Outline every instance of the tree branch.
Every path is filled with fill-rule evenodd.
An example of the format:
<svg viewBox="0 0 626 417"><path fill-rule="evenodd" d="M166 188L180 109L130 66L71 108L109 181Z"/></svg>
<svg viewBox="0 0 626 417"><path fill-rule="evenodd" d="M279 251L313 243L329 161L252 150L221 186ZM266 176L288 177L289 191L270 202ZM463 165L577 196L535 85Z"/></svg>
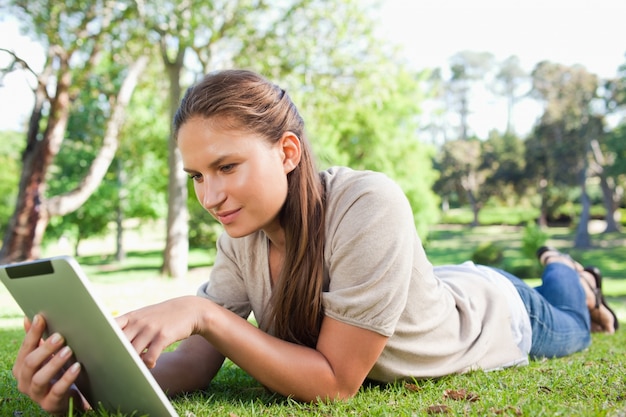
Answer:
<svg viewBox="0 0 626 417"><path fill-rule="evenodd" d="M13 59L8 65L0 69L0 77L3 77L7 74L16 70L18 65L19 66L36 77L38 77L38 75L30 66L25 60L18 56L15 52L5 48L0 47L0 52L4 52L10 55ZM1 78L0 78L0 82L1 82Z"/></svg>
<svg viewBox="0 0 626 417"><path fill-rule="evenodd" d="M90 197L100 184L113 160L119 144L119 132L124 120L125 110L129 103L140 75L144 70L148 62L148 56L140 56L130 67L115 100L112 113L108 120L102 147L87 174L76 188L68 193L50 198L47 203L47 209L50 216L63 215L77 210Z"/></svg>

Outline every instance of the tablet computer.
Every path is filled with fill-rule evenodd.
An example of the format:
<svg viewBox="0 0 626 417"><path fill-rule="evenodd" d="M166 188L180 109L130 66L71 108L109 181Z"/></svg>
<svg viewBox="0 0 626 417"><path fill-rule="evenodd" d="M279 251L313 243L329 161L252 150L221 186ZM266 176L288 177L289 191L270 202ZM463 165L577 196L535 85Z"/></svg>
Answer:
<svg viewBox="0 0 626 417"><path fill-rule="evenodd" d="M77 361L81 363L81 372L76 382L79 389L95 410L100 404L107 411L139 416L148 415L154 417L178 416L172 405L111 315L95 295L86 276L74 258L62 256L15 264L0 265L0 279L24 312L31 320L35 314L41 313L46 319L48 333L58 332L65 338L67 345L71 347Z"/></svg>

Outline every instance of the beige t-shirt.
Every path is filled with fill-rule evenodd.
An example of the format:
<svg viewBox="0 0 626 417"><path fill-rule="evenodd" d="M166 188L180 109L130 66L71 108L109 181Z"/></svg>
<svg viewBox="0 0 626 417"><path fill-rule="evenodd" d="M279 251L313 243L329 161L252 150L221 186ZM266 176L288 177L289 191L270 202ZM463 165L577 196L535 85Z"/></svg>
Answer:
<svg viewBox="0 0 626 417"><path fill-rule="evenodd" d="M370 330L390 338L368 377L374 380L387 382L399 379L436 377L478 368L487 370L527 363L527 353L519 349L511 329L511 310L499 287L483 277L478 269L459 274L446 273L440 279L427 258L414 226L413 214L409 203L399 186L383 174L342 168L332 168L322 173L327 192L325 259L325 280L323 303L325 315L342 322ZM268 240L262 231L235 240L224 233L218 240L218 253L209 281L200 288L198 294L208 298L246 319L252 311L260 328L270 332L271 326L267 318L267 305L271 292L268 258Z"/></svg>

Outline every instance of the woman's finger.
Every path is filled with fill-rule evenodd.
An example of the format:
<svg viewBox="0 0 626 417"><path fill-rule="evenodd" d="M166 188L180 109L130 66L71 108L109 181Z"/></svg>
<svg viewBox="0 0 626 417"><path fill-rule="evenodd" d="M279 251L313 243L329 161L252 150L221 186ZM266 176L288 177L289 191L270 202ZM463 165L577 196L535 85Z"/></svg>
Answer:
<svg viewBox="0 0 626 417"><path fill-rule="evenodd" d="M59 334L55 333L43 344L25 358L18 380L19 381L18 387L21 390L36 398L41 398L46 396L49 390L50 385L50 381L60 374L64 365L71 357L71 349L68 347L63 347L64 340ZM19 384L24 384L22 388Z"/></svg>
<svg viewBox="0 0 626 417"><path fill-rule="evenodd" d="M45 330L45 322L40 315L35 315L32 325L27 325L28 320L25 318L24 324L26 331L26 335L23 340L16 359L16 364L22 363L25 357L37 348Z"/></svg>
<svg viewBox="0 0 626 417"><path fill-rule="evenodd" d="M50 400L57 403L62 401L66 397L67 397L73 384L74 384L79 375L81 370L81 366L79 362L74 362L51 387L49 395Z"/></svg>
<svg viewBox="0 0 626 417"><path fill-rule="evenodd" d="M72 386L80 373L81 365L77 362L69 367L62 375L59 379L52 384L46 396L37 401L44 410L50 413L57 414L64 412L68 409L70 398L74 398L74 402L77 411L83 411L85 407L78 392Z"/></svg>
<svg viewBox="0 0 626 417"><path fill-rule="evenodd" d="M27 316L24 316L23 325L25 332L28 332L30 329L32 325L32 323ZM35 318L37 317L36 315Z"/></svg>

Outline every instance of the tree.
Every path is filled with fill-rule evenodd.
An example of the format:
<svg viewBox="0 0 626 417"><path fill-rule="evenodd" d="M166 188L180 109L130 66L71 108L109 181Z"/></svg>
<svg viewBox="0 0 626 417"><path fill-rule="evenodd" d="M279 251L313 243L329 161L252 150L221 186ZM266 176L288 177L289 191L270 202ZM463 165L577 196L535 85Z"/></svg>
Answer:
<svg viewBox="0 0 626 417"><path fill-rule="evenodd" d="M614 170L610 169L615 165L616 155L620 153L620 146L622 154L626 148L625 137L621 136L621 140L615 140L620 134L620 130L616 129L605 137L607 152L603 151L599 141L594 138L590 143L591 154L590 163L590 172L599 178L603 199L603 203L606 213L605 217L606 225L604 233L618 232L620 229L615 214L619 205L619 201L623 195L623 190L616 181L617 176L611 175Z"/></svg>
<svg viewBox="0 0 626 417"><path fill-rule="evenodd" d="M17 150L23 147L24 137L19 132L5 131L0 133L0 166L2 166L0 173L0 233L4 233L8 225L8 220L12 213L12 209L15 205L17 195L16 191L18 187L19 179L19 153Z"/></svg>
<svg viewBox="0 0 626 417"><path fill-rule="evenodd" d="M315 45L320 39L319 32L330 31L342 36L328 39L336 44L354 45L362 40L356 34L339 30L362 17L363 13L353 0L316 1L312 0L294 0L270 5L260 0L215 1L207 2L191 0L177 3L138 3L145 26L151 31L149 37L160 45L170 84L170 115L177 109L181 94L186 53L192 50L198 72L204 73L226 66L234 66L256 69L269 68L273 71L259 71L274 79L275 71L283 76L313 62L318 64L307 69L313 74L319 71L326 73L336 71L336 67L325 67L320 64L328 61ZM174 277L181 276L186 269L186 252L188 239L185 177L173 135L170 135L169 148L170 187L168 193L168 213L167 240L164 255L163 272ZM310 32L317 30L317 34L311 37L304 37L303 30ZM353 14L343 13L348 9L353 10Z"/></svg>
<svg viewBox="0 0 626 417"><path fill-rule="evenodd" d="M165 150L163 144L169 128L162 106L166 101L160 95L158 80L161 69L156 74L154 62L144 74L143 81L139 83L126 110L126 121L120 135L118 152L98 188L83 205L75 211L64 216L52 217L44 240L63 238L73 241L76 255L81 239L110 233L112 224L116 224L116 239L115 260L120 261L126 256L123 241L125 219L144 220L157 218L165 213L164 204L167 182L163 180L167 171ZM107 110L98 99L93 97L93 91L103 91L107 86L99 84L100 79L93 79L94 88L82 89L74 101L76 111L72 112L68 123L67 136L50 170L48 182L48 194L57 195L72 191L80 182L86 169L95 158L102 144Z"/></svg>
<svg viewBox="0 0 626 417"><path fill-rule="evenodd" d="M518 100L526 94L524 93L519 93L519 89L527 82L528 76L521 66L517 56L510 56L499 64L499 69L496 75L493 88L495 92L504 96L507 101L507 115L506 134L514 134L513 119L513 109Z"/></svg>
<svg viewBox="0 0 626 417"><path fill-rule="evenodd" d="M125 69L113 72L111 83L112 90L101 92L108 97L107 105L110 110L105 134L100 151L84 178L76 188L69 193L49 198L46 191L49 168L57 155L64 139L73 101L80 89L88 86L90 77L105 76L98 69L106 50L117 64L125 60L124 55L114 55L127 38L113 31L127 18L128 9L112 2L85 2L79 1L63 4L53 4L43 1L14 1L15 12L21 15L31 31L35 32L47 46L47 55L43 70L37 74L17 53L5 51L36 77L35 100L28 127L26 146L22 156L23 165L16 206L0 251L0 259L4 262L12 262L37 257L44 233L51 216L60 216L76 210L94 191L106 172L117 147L117 134L123 119L123 112L146 61L145 57L137 59Z"/></svg>
<svg viewBox="0 0 626 417"><path fill-rule="evenodd" d="M384 172L399 183L411 203L418 231L425 239L428 228L438 218L437 199L431 190L436 177L431 161L433 150L419 140L417 118L425 95L421 90L424 74L415 74L390 62L381 62L372 68L368 78L353 80L354 88L345 90L346 96L333 106L318 107L316 114L310 119L315 140L327 144L332 143L333 157L327 164L342 164L358 169L366 169ZM337 90L332 90L332 96L337 97ZM330 156L328 149L324 155Z"/></svg>
<svg viewBox="0 0 626 417"><path fill-rule="evenodd" d="M533 71L533 94L544 102L545 108L539 123L535 128L533 138L529 140L527 157L528 165L540 184L558 186L571 186L576 185L580 187L583 210L579 220L575 241L575 247L587 247L591 244L588 229L590 202L587 194L588 162L587 156L590 150L591 141L600 136L603 130L604 120L602 116L593 113L592 104L597 97L598 83L597 76L588 72L582 67L577 65L569 67L544 61L538 64ZM540 149L544 153L543 158L532 152Z"/></svg>
<svg viewBox="0 0 626 417"><path fill-rule="evenodd" d="M448 90L453 106L458 112L460 120L460 139L465 140L469 138L468 129L468 118L470 111L469 102L469 98L472 87L475 82L483 79L492 67L494 58L492 54L487 52L461 51L450 58L450 64L451 76L448 82Z"/></svg>
<svg viewBox="0 0 626 417"><path fill-rule="evenodd" d="M501 134L493 130L482 144L481 149L482 169L487 173L485 182L483 187L485 196L498 198L502 202L513 204L518 204L521 196L525 194L526 186L524 179L524 173L526 162L524 159L525 145L524 141L515 135L510 133Z"/></svg>
<svg viewBox="0 0 626 417"><path fill-rule="evenodd" d="M460 198L465 198L472 208L473 217L472 226L479 226L479 212L485 200L481 194L482 186L485 182L488 175L483 169L481 143L477 138L467 140L459 139L445 143L440 150L436 160L436 166L441 174L435 184L435 190L443 195L456 191Z"/></svg>
<svg viewBox="0 0 626 417"><path fill-rule="evenodd" d="M591 172L599 178L603 199L603 204L606 212L605 216L606 224L605 233L616 232L620 230L619 224L616 220L616 212L624 193L623 187L619 180L626 172L626 138L624 122L620 125L601 136L601 140L596 139L591 142L592 156L590 164ZM618 116L626 109L626 64L622 64L619 69L617 77L604 81L603 90L604 109L607 115Z"/></svg>
<svg viewBox="0 0 626 417"><path fill-rule="evenodd" d="M436 175L432 168L431 158L433 151L419 140L419 117L426 94L423 89L428 73L415 73L403 65L393 49L378 44L372 31L373 25L366 3L351 0L328 2L310 1L307 8L292 9L288 18L276 27L278 36L268 38L262 43L263 53L272 58L267 60L256 60L255 51L247 49L236 57L237 66L257 68L261 73L266 74L286 88L305 118L309 135L321 166L346 165L359 169L369 169L384 172L400 184L410 201L414 211L416 226L422 236L426 236L428 226L437 219L437 199L431 189ZM287 33L299 33L291 38Z"/></svg>

